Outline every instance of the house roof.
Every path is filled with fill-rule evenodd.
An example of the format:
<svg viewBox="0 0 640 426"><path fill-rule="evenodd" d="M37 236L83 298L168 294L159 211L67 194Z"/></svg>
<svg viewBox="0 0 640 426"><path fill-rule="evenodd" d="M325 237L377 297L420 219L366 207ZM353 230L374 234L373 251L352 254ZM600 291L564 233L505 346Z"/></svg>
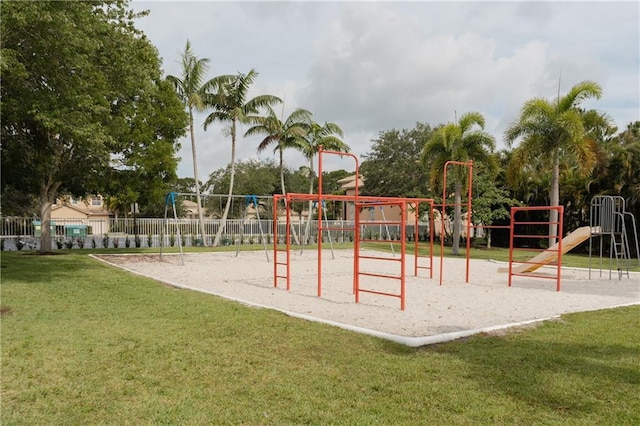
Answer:
<svg viewBox="0 0 640 426"><path fill-rule="evenodd" d="M348 189L354 189L356 186L356 175L354 174L337 181L341 185L341 189L347 190ZM358 188L362 187L364 183L364 177L360 176L358 180Z"/></svg>
<svg viewBox="0 0 640 426"><path fill-rule="evenodd" d="M82 208L75 205L64 203L61 204L57 204L52 207L51 211L53 212L64 208L73 210L87 216L109 216L110 212L103 210L99 210L99 211Z"/></svg>

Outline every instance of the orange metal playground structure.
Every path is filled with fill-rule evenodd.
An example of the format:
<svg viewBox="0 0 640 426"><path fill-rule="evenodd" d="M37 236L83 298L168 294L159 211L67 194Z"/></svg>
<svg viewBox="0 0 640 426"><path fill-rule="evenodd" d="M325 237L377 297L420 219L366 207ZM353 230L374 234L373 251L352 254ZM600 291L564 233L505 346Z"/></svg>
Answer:
<svg viewBox="0 0 640 426"><path fill-rule="evenodd" d="M359 160L354 154L324 150L320 146L318 164L318 194L289 193L284 195L274 195L273 214L274 288L284 279L287 291L291 289L291 203L303 201L314 202L317 206L317 296L322 297L322 268L323 232L340 231L354 232L353 291L356 303L360 302L361 292L399 298L401 311L406 308L405 285L407 210L416 209L413 241L414 263L414 275L418 276L419 269L429 269L429 278L433 278L434 220L434 200L429 198L417 198L361 196L356 183L354 196L322 194L323 155L335 155L351 157L355 162L356 181L359 176ZM562 255L590 237L592 230L588 227L580 228L563 238L563 206L511 207L511 221L509 226L472 226L472 198L473 162L448 161L444 166L443 191L440 218L440 285L443 285L445 220L447 207L459 208L466 207L466 282L469 283L471 229L476 228L510 228L509 268L498 268L499 272L508 272L508 286L512 285L512 276L519 276L556 279L556 291L560 290L561 279ZM392 224L400 227L400 257L392 258L362 252L362 243L374 244L391 242L384 240L363 238L361 230L363 226L373 224L387 225ZM322 220L322 211L325 201L341 201L351 203L355 206L355 222L346 227L326 227ZM550 221L520 221L517 216L520 211L547 211L558 210L557 234L552 236L523 232L523 225L549 225ZM448 203L447 176L449 166L467 167L467 201ZM521 247L516 248L516 241L525 238L551 238L558 242L527 261L517 261L514 257L514 250L528 250ZM398 221L363 221L360 211L373 206L398 206L402 214ZM400 284L397 292L378 291L367 287L362 281L363 276L395 280ZM363 270L362 260L386 262L396 262L400 268L397 274L379 273ZM427 204L429 219L429 243L420 247L418 232L418 222L421 204ZM278 223L280 201L284 202L286 222L282 236ZM552 263L556 266L554 274L533 274L538 268ZM420 259L428 259L428 265L420 265ZM421 249L428 253L419 255ZM583 228L588 229L586 235Z"/></svg>
<svg viewBox="0 0 640 426"><path fill-rule="evenodd" d="M407 218L406 211L410 207L416 210L413 241L414 257L414 273L417 277L419 269L428 269L433 278L433 199L421 198L407 198L360 196L356 185L354 196L324 194L320 191L316 194L289 193L285 195L274 195L274 225L273 229L274 239L274 287L278 287L279 280L285 280L287 290L291 290L291 203L295 201L312 201L317 203L318 214L317 259L317 296L322 297L322 259L323 240L322 236L324 231L349 231L354 233L353 292L355 296L355 301L359 302L361 293L370 293L399 298L401 310L405 309L406 226ZM396 223L401 229L399 241L401 247L399 259L361 253L361 242L371 243L390 242L362 238L361 225L366 224L370 225L378 223L374 221L363 221L360 214L361 210L373 206L400 206L402 218ZM352 227L325 227L321 219L324 201L344 201L353 203L355 207L355 221ZM430 223L430 234L427 255L419 255L418 223L420 204L428 204ZM360 279L368 276L395 280L399 281L399 290L395 293L378 291L365 288ZM399 270L398 275L382 274L366 271L361 268L363 259L385 262L398 262ZM358 158L352 154L321 149L319 150L318 187L322 189L323 155L334 155L347 156L354 159L356 176L359 176L359 165ZM286 222L284 239L284 248L279 248L279 240L277 220L280 201L284 201L286 210ZM428 259L428 265L420 265L420 259ZM386 221L386 225L393 223Z"/></svg>

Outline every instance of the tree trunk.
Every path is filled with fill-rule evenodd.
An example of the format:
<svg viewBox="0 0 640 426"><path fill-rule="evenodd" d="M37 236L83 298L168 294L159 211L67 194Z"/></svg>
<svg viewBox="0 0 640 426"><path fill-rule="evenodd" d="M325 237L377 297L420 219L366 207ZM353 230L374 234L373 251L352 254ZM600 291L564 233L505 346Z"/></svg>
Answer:
<svg viewBox="0 0 640 426"><path fill-rule="evenodd" d="M279 165L280 171L281 187L281 191L282 195L286 195L285 183L284 174L284 168L283 151L281 147L279 150ZM294 226L291 226L291 236L295 244L300 244L298 236ZM287 204L287 199L284 198L285 208Z"/></svg>
<svg viewBox="0 0 640 426"><path fill-rule="evenodd" d="M491 228L487 229L486 239L487 243L487 249L490 249L491 247Z"/></svg>
<svg viewBox="0 0 640 426"><path fill-rule="evenodd" d="M305 231L303 244L308 244L309 240L310 229L310 225L312 218L313 202L309 199L308 206L308 214L307 221L305 227ZM313 181L314 177L313 162L311 158L309 166L310 171L309 182L309 194L313 194ZM318 217L318 221L322 221L322 218Z"/></svg>
<svg viewBox="0 0 640 426"><path fill-rule="evenodd" d="M197 207L199 222L200 233L203 245L206 245L206 233L205 229L203 213L200 190L198 170L197 165L197 161L194 129L193 120L192 108L189 108L190 128L191 143L193 164L195 184Z"/></svg>
<svg viewBox="0 0 640 426"><path fill-rule="evenodd" d="M55 183L53 184L46 184L42 186L39 197L41 228L40 253L50 252L52 248L51 239L51 209L56 196L57 190L61 183Z"/></svg>
<svg viewBox="0 0 640 426"><path fill-rule="evenodd" d="M552 175L550 195L550 206L559 206L559 154L558 149L555 149L553 153L553 160ZM556 239L555 237L558 231L558 212L552 208L549 215L549 247L556 243Z"/></svg>
<svg viewBox="0 0 640 426"><path fill-rule="evenodd" d="M230 176L230 179L228 195L220 225L218 229L214 239L213 246L218 246L220 242L221 237L224 232L226 228L226 223L228 216L231 204L233 192L235 173L236 142L236 120L232 120L231 133L232 142L231 151Z"/></svg>
<svg viewBox="0 0 640 426"><path fill-rule="evenodd" d="M458 181L455 185L454 202L454 225L453 234L452 251L452 255L459 255L460 238L461 234L460 230L461 224L461 185Z"/></svg>

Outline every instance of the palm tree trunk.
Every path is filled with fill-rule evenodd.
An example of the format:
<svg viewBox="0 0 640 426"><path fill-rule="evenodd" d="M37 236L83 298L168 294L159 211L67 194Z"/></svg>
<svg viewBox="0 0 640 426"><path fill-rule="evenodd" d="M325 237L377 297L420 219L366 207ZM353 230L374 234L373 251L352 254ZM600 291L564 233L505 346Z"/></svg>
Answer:
<svg viewBox="0 0 640 426"><path fill-rule="evenodd" d="M452 251L452 255L459 255L460 238L461 216L461 185L458 181L455 185L454 204L454 225L453 234Z"/></svg>
<svg viewBox="0 0 640 426"><path fill-rule="evenodd" d="M226 223L228 216L231 204L233 192L235 173L236 144L236 120L232 120L231 135L232 140L231 149L230 178L228 196L220 225L214 239L213 245L218 246L222 235L226 228Z"/></svg>
<svg viewBox="0 0 640 426"><path fill-rule="evenodd" d="M280 171L281 187L281 191L282 195L286 195L284 172L283 150L280 147L279 152L279 165ZM291 226L291 236L295 244L300 244L297 232L296 231L295 226ZM284 199L285 208L288 200Z"/></svg>
<svg viewBox="0 0 640 426"><path fill-rule="evenodd" d="M190 131L192 154L196 193L197 207L199 222L200 233L203 245L206 245L206 233L205 229L201 197L198 172L194 129L192 108L189 108L190 127Z"/></svg>
<svg viewBox="0 0 640 426"><path fill-rule="evenodd" d="M308 205L308 212L307 221L305 227L305 231L303 244L308 244L310 229L310 225L312 218L313 201L309 200ZM313 181L314 177L313 164L313 159L311 159L309 166L310 171L309 182L309 194L313 194ZM318 221L322 221L322 218L318 217Z"/></svg>
<svg viewBox="0 0 640 426"><path fill-rule="evenodd" d="M553 153L553 160L552 175L550 197L550 206L559 206L559 152L556 148ZM557 210L551 209L549 217L549 247L556 243L556 239L555 237L558 231L558 227L557 223L559 218Z"/></svg>

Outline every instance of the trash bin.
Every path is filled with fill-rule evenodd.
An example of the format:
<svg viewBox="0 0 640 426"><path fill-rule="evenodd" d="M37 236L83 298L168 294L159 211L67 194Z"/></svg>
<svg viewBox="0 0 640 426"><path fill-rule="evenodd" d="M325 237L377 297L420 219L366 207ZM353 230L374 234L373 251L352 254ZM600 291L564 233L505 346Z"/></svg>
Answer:
<svg viewBox="0 0 640 426"><path fill-rule="evenodd" d="M37 237L41 237L42 228L41 227L41 221L33 221L34 231L34 236ZM51 231L50 234L52 237L55 236L56 225L54 221L50 221L50 227Z"/></svg>
<svg viewBox="0 0 640 426"><path fill-rule="evenodd" d="M88 227L85 225L66 225L65 228L65 236L70 237L86 237L88 234Z"/></svg>

